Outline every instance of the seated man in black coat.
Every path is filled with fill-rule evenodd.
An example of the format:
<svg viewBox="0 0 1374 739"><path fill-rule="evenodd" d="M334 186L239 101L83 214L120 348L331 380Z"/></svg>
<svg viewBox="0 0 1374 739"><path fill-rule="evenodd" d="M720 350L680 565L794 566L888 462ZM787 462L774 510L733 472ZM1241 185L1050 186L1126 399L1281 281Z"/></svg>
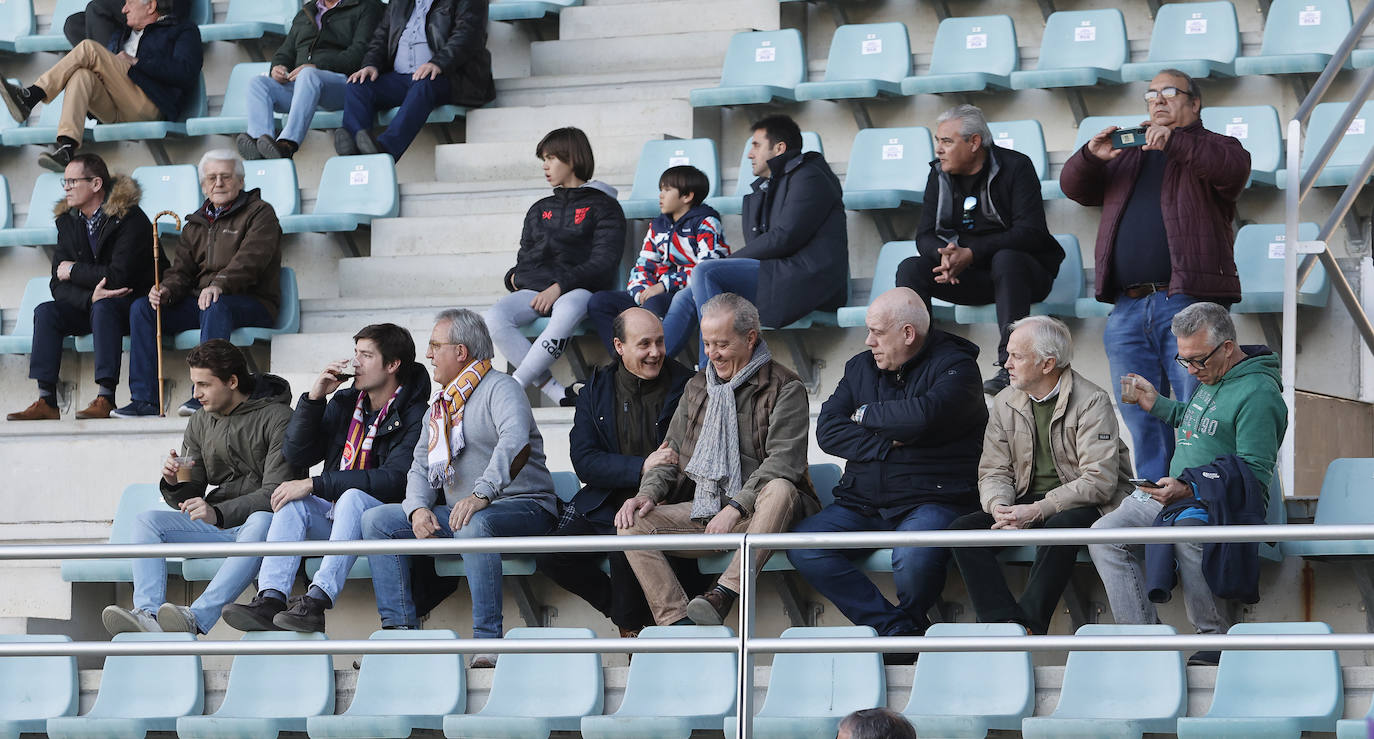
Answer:
<svg viewBox="0 0 1374 739"><path fill-rule="evenodd" d="M976 366L977 346L962 338L929 328L929 315L917 294L900 286L880 295L867 310L868 350L851 358L834 393L823 405L817 421L816 439L823 452L847 459L844 474L835 489L835 503L796 525L795 532L943 530L958 517L978 508L977 472L988 413L979 389L981 379ZM950 552L945 548L903 547L892 551L893 575L900 603L894 607L851 559L868 552L850 549L792 549L787 557L808 582L832 602L854 624L871 626L882 636L919 635L928 627L927 612L937 601L944 585ZM913 655L888 654L889 663L911 663Z"/></svg>
<svg viewBox="0 0 1374 739"><path fill-rule="evenodd" d="M127 27L122 10L126 0L92 0L83 11L72 13L66 20L63 26L63 33L70 44L74 47L85 39L90 39L102 44L115 35L123 32ZM190 20L191 0L172 0L172 12L179 20Z"/></svg>
<svg viewBox="0 0 1374 739"><path fill-rule="evenodd" d="M998 367L1005 362L1010 323L1029 315L1031 303L1046 299L1065 254L1046 226L1039 180L1028 157L1011 149L995 146L981 109L967 104L947 110L937 120L936 146L916 240L920 255L903 260L897 271L896 284L913 288L929 304L932 297L962 305L984 305L995 302L1001 337L998 350ZM985 393L995 395L1010 383L1004 367L984 384Z"/></svg>
<svg viewBox="0 0 1374 739"><path fill-rule="evenodd" d="M613 345L619 360L595 371L578 397L570 440L572 464L584 486L564 508L555 535L616 534L614 516L626 501L637 493L643 471L659 464L676 464L677 453L661 444L691 373L666 354L663 324L654 314L643 308L629 308L613 320ZM601 552L546 554L537 558L538 568L561 586L586 600L615 623L623 636L632 636L654 620L638 581L623 552L609 552L610 576L600 571ZM694 561L671 558L675 571L691 592L697 592L710 585L710 577L699 574Z"/></svg>

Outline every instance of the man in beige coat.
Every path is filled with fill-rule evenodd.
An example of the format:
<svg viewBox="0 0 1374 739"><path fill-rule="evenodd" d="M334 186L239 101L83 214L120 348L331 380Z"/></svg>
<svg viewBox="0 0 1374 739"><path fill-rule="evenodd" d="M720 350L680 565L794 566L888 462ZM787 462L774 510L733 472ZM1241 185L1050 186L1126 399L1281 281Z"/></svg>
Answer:
<svg viewBox="0 0 1374 739"><path fill-rule="evenodd" d="M994 398L979 467L979 492L982 510L954 520L950 529L1087 528L1102 515L1113 510L1132 489L1129 478L1132 467L1128 449L1121 438L1111 396L1070 368L1072 341L1067 326L1052 317L1032 316L1013 323L1006 364L1012 383ZM1009 590L996 558L999 547L959 547L953 551L980 622L1017 622L1036 634L1044 634L1070 577L1079 545L1038 546L1027 584L1019 600Z"/></svg>

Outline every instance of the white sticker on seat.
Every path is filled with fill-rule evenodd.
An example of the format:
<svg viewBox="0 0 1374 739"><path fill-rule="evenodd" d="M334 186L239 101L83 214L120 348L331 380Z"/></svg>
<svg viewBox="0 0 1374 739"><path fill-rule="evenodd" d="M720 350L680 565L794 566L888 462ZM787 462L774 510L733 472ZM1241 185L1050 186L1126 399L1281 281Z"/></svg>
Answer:
<svg viewBox="0 0 1374 739"><path fill-rule="evenodd" d="M1353 119L1346 131L1346 135L1362 135L1366 133L1365 119L1361 118Z"/></svg>
<svg viewBox="0 0 1374 739"><path fill-rule="evenodd" d="M685 166L690 164L690 158L686 156L681 156L679 151L679 155L672 156L668 160L668 167Z"/></svg>
<svg viewBox="0 0 1374 739"><path fill-rule="evenodd" d="M1207 32L1208 22L1206 18L1197 17L1201 14L1194 14L1194 17L1185 21L1185 35L1205 34Z"/></svg>
<svg viewBox="0 0 1374 739"><path fill-rule="evenodd" d="M776 55L776 49L766 45L770 42L764 42L765 45L755 49L755 62L771 62L775 61Z"/></svg>
<svg viewBox="0 0 1374 739"><path fill-rule="evenodd" d="M1090 22L1084 20L1083 25L1074 29L1074 42L1093 42L1096 38L1096 30L1095 26L1090 25Z"/></svg>
<svg viewBox="0 0 1374 739"><path fill-rule="evenodd" d="M966 49L983 49L988 47L988 35L985 33L973 33L966 36Z"/></svg>
<svg viewBox="0 0 1374 739"><path fill-rule="evenodd" d="M1001 147L1009 149L1014 149L1014 138L1008 137L1001 133L994 141L995 144Z"/></svg>
<svg viewBox="0 0 1374 739"><path fill-rule="evenodd" d="M349 173L349 186L366 185L369 181L369 171L360 167Z"/></svg>
<svg viewBox="0 0 1374 739"><path fill-rule="evenodd" d="M1299 12L1299 26L1317 26L1322 24L1322 11L1315 9L1315 6L1309 5Z"/></svg>
<svg viewBox="0 0 1374 739"><path fill-rule="evenodd" d="M861 43L861 54L864 55L878 54L882 53L882 39L876 38L876 34L868 34L867 38Z"/></svg>
<svg viewBox="0 0 1374 739"><path fill-rule="evenodd" d="M1226 124L1224 134L1242 140L1248 138L1248 123L1242 122L1233 122Z"/></svg>
<svg viewBox="0 0 1374 739"><path fill-rule="evenodd" d="M882 147L882 160L899 160L904 158L904 145L899 143L890 143Z"/></svg>

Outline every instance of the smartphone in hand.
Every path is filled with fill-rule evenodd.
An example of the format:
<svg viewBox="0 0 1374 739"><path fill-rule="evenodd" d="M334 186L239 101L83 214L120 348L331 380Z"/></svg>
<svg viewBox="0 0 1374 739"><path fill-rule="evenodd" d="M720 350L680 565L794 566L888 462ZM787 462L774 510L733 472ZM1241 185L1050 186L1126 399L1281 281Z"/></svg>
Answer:
<svg viewBox="0 0 1374 739"><path fill-rule="evenodd" d="M1118 129L1110 134L1111 144L1113 149L1119 149L1139 147L1144 146L1146 142L1145 133L1146 129L1142 127Z"/></svg>
<svg viewBox="0 0 1374 739"><path fill-rule="evenodd" d="M1132 478L1128 481L1136 487L1144 489L1160 489L1162 486L1151 480L1144 478Z"/></svg>

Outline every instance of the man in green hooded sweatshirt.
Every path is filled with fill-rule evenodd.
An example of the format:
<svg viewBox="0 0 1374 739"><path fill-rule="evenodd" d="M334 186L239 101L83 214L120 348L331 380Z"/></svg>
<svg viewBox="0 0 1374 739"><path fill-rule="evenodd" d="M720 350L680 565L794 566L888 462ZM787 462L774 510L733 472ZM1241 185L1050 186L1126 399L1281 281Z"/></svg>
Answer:
<svg viewBox="0 0 1374 739"><path fill-rule="evenodd" d="M1240 346L1229 311L1216 303L1199 302L1174 315L1171 327L1179 348L1176 358L1200 383L1186 404L1159 395L1150 382L1133 373L1123 387L1123 401L1134 389L1139 407L1175 428L1175 449L1168 476L1156 481L1158 487L1137 490L1114 511L1100 518L1092 528L1151 526L1162 508L1194 495L1191 486L1177 479L1184 470L1211 464L1218 456L1235 455L1244 461L1261 485L1268 487L1274 473L1278 448L1287 427L1287 410L1282 398L1279 357L1264 346ZM1152 624L1158 621L1154 605L1147 599L1143 563L1143 545L1099 544L1087 546L1105 587L1117 624ZM1175 554L1188 617L1199 633L1225 633L1231 624L1209 589L1202 571L1202 543L1176 543ZM1208 523L1202 506L1186 510L1175 525ZM1219 651L1194 653L1188 664L1217 664Z"/></svg>

